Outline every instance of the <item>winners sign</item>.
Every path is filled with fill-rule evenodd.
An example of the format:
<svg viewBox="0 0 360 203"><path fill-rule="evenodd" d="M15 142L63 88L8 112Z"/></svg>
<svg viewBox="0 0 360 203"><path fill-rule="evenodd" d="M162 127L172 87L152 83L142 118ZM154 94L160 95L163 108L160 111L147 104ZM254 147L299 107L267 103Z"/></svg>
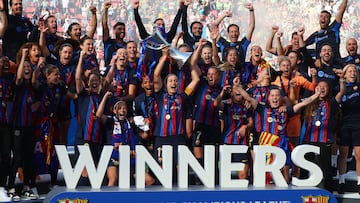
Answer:
<svg viewBox="0 0 360 203"><path fill-rule="evenodd" d="M287 184L281 172L286 160L286 154L282 149L270 146L254 146L253 185L250 186L248 180L232 179L231 172L243 170L244 164L240 163L232 163L231 158L233 153L245 153L249 150L247 146L224 145L219 147L219 185L215 186L215 146L204 146L204 166L201 165L186 146L178 146L177 186L173 186L173 167L172 146L163 146L163 158L161 166L152 156L144 146L136 146L135 188L130 188L130 146L119 146L119 182L118 187L100 189L103 181L113 148L112 146L104 146L98 166L95 165L88 146L78 146L79 156L73 169L65 146L55 146L62 169L67 188L62 191L54 191L49 194L46 202L57 202L64 199L70 202L74 199L95 202L112 201L112 199L123 202L226 202L257 203L274 203L305 202L309 203L318 202L338 202L328 191L308 187L314 187L321 182L323 175L322 170L315 164L305 159L304 155L308 153L320 154L320 147L309 145L302 145L295 148L291 155L292 163L309 172L309 177L305 179L292 178L291 187ZM87 170L91 188L82 189L75 189L83 169ZM162 186L155 186L145 187L145 173L149 168L159 181ZM189 167L202 182L203 186L188 186ZM275 186L266 186L266 172L271 173ZM269 164L265 162L270 152L275 159Z"/></svg>

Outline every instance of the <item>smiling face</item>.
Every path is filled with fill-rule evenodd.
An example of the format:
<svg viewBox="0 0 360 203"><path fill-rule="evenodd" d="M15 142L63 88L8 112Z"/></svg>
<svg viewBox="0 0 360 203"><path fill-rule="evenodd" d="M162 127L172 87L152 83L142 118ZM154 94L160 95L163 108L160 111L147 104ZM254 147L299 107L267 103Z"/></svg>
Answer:
<svg viewBox="0 0 360 203"><path fill-rule="evenodd" d="M26 80L30 80L31 78L32 73L32 69L30 63L31 62L26 61L24 62L23 71L23 78Z"/></svg>
<svg viewBox="0 0 360 203"><path fill-rule="evenodd" d="M150 96L153 92L154 91L154 87L153 83L148 76L144 76L142 81L141 86L143 89L146 95L146 96Z"/></svg>
<svg viewBox="0 0 360 203"><path fill-rule="evenodd" d="M204 48L203 46L201 53L201 57L204 63L205 64L207 65L212 63L212 51L211 47L207 46L205 46Z"/></svg>
<svg viewBox="0 0 360 203"><path fill-rule="evenodd" d="M291 71L290 60L286 59L282 59L284 60L280 61L279 68L281 72L282 70L282 76L287 77L285 78L289 78L291 74L290 73Z"/></svg>
<svg viewBox="0 0 360 203"><path fill-rule="evenodd" d="M344 77L347 83L348 82L353 83L358 82L358 71L355 65L351 64L350 64L344 67L344 69L345 73L344 71Z"/></svg>
<svg viewBox="0 0 360 203"><path fill-rule="evenodd" d="M7 74L9 73L9 69L10 65L8 57L4 56L0 58L0 74L2 75Z"/></svg>
<svg viewBox="0 0 360 203"><path fill-rule="evenodd" d="M75 40L79 41L81 37L81 26L77 23L71 25L68 35L69 33L70 38Z"/></svg>
<svg viewBox="0 0 360 203"><path fill-rule="evenodd" d="M357 42L354 38L351 38L347 40L346 45L346 49L349 55L350 56L354 56L358 53L357 52L358 47Z"/></svg>
<svg viewBox="0 0 360 203"><path fill-rule="evenodd" d="M93 48L94 48L93 44L93 40L91 39L86 39L80 46L81 50L85 51L86 55L88 55L88 56L92 54L93 52Z"/></svg>
<svg viewBox="0 0 360 203"><path fill-rule="evenodd" d="M299 36L296 34L295 33L292 37L291 41L292 49L293 50L298 50L299 48Z"/></svg>
<svg viewBox="0 0 360 203"><path fill-rule="evenodd" d="M70 64L68 63L71 61L73 52L73 48L70 46L65 46L61 48L59 52L60 59L60 63L64 65Z"/></svg>
<svg viewBox="0 0 360 203"><path fill-rule="evenodd" d="M126 35L125 32L126 32L125 25L120 24L116 26L113 31L116 38L119 39L124 39L125 35Z"/></svg>
<svg viewBox="0 0 360 203"><path fill-rule="evenodd" d="M60 74L58 68L54 68L56 69L53 69L50 73L46 75L46 80L49 85L54 85L59 84L60 80Z"/></svg>
<svg viewBox="0 0 360 203"><path fill-rule="evenodd" d="M203 27L201 23L197 22L195 23L193 23L191 27L191 32L194 36L199 37L201 37L202 33L202 31Z"/></svg>
<svg viewBox="0 0 360 203"><path fill-rule="evenodd" d="M280 101L281 97L280 93L280 89L271 89L268 96L268 101L271 108L278 108L280 105Z"/></svg>
<svg viewBox="0 0 360 203"><path fill-rule="evenodd" d="M262 52L262 50L260 46L253 46L251 49L251 60L255 62L261 62Z"/></svg>
<svg viewBox="0 0 360 203"><path fill-rule="evenodd" d="M241 103L243 99L242 95L241 97L240 91L238 91L238 89L233 87L231 92L232 100L234 103Z"/></svg>
<svg viewBox="0 0 360 203"><path fill-rule="evenodd" d="M329 91L329 87L328 83L324 81L320 81L317 86L320 90L320 93L319 98L322 100L326 99L328 97Z"/></svg>
<svg viewBox="0 0 360 203"><path fill-rule="evenodd" d="M39 46L35 44L33 44L29 50L29 59L32 64L36 64L38 63L41 56L41 50Z"/></svg>
<svg viewBox="0 0 360 203"><path fill-rule="evenodd" d="M16 16L20 16L22 15L22 11L23 7L22 4L22 0L12 0L12 4L10 5L11 7L12 14Z"/></svg>
<svg viewBox="0 0 360 203"><path fill-rule="evenodd" d="M116 53L118 57L117 59L117 63L116 63L119 69L119 67L124 67L126 65L127 61L127 50L124 48L119 48Z"/></svg>
<svg viewBox="0 0 360 203"><path fill-rule="evenodd" d="M172 74L168 75L167 77L165 86L168 94L171 95L173 95L177 93L178 85L178 79L176 75Z"/></svg>
<svg viewBox="0 0 360 203"><path fill-rule="evenodd" d="M117 102L114 106L114 113L119 120L122 121L126 119L127 111L127 107L125 102L124 101L121 101Z"/></svg>
<svg viewBox="0 0 360 203"><path fill-rule="evenodd" d="M320 53L320 57L322 62L329 63L331 61L333 53L332 54L332 50L331 46L327 45L324 45L321 49Z"/></svg>
<svg viewBox="0 0 360 203"><path fill-rule="evenodd" d="M239 27L235 25L230 25L228 29L228 35L230 42L237 42L240 34L239 29Z"/></svg>
<svg viewBox="0 0 360 203"><path fill-rule="evenodd" d="M96 74L90 74L88 82L88 84L90 92L98 93L100 86L100 76Z"/></svg>
<svg viewBox="0 0 360 203"><path fill-rule="evenodd" d="M132 59L136 59L137 50L137 46L136 42L135 42L131 41L133 42L129 42L126 44L126 48L129 59L131 58Z"/></svg>
<svg viewBox="0 0 360 203"><path fill-rule="evenodd" d="M218 83L219 79L219 77L220 77L216 67L212 67L208 69L207 77L208 85L210 86L214 86Z"/></svg>
<svg viewBox="0 0 360 203"><path fill-rule="evenodd" d="M235 67L238 59L238 57L236 49L231 49L227 51L229 52L228 53L226 57L226 61L230 63L231 65Z"/></svg>
<svg viewBox="0 0 360 203"><path fill-rule="evenodd" d="M322 11L320 14L319 20L320 28L323 29L327 29L328 25L329 25L331 16L328 12Z"/></svg>
<svg viewBox="0 0 360 203"><path fill-rule="evenodd" d="M47 29L48 27L48 32L51 34L56 34L57 30L57 25L56 18L53 16L51 16L47 18L45 22Z"/></svg>

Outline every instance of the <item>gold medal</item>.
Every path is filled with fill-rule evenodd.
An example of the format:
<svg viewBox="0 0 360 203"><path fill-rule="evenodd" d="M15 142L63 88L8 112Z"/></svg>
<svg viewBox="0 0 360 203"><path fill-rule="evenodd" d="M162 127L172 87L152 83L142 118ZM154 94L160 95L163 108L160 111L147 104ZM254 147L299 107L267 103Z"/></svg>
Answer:
<svg viewBox="0 0 360 203"><path fill-rule="evenodd" d="M278 125L278 129L279 131L283 130L283 127L280 125Z"/></svg>
<svg viewBox="0 0 360 203"><path fill-rule="evenodd" d="M198 139L196 139L195 143L196 145L200 145L200 140Z"/></svg>
<svg viewBox="0 0 360 203"><path fill-rule="evenodd" d="M356 65L357 64L360 63L360 59L358 58L356 59L355 60Z"/></svg>
<svg viewBox="0 0 360 203"><path fill-rule="evenodd" d="M205 96L206 100L211 100L212 99L211 95L208 94Z"/></svg>
<svg viewBox="0 0 360 203"><path fill-rule="evenodd" d="M318 128L321 124L321 123L319 120L315 122L315 124Z"/></svg>
<svg viewBox="0 0 360 203"><path fill-rule="evenodd" d="M354 86L353 89L355 91L359 90L358 89L358 86Z"/></svg>
<svg viewBox="0 0 360 203"><path fill-rule="evenodd" d="M166 114L165 118L166 120L170 120L171 117L170 114Z"/></svg>
<svg viewBox="0 0 360 203"><path fill-rule="evenodd" d="M180 101L177 99L173 100L177 103Z"/></svg>
<svg viewBox="0 0 360 203"><path fill-rule="evenodd" d="M231 117L235 120L239 120L239 116L235 114Z"/></svg>
<svg viewBox="0 0 360 203"><path fill-rule="evenodd" d="M267 122L272 123L273 122L273 118L271 117L270 116L267 120Z"/></svg>

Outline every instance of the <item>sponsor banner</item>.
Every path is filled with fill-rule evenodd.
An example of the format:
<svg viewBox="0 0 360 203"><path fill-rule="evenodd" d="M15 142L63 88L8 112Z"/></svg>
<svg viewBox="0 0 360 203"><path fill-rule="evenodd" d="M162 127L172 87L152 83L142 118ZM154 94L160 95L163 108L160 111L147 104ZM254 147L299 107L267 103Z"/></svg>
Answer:
<svg viewBox="0 0 360 203"><path fill-rule="evenodd" d="M158 203L337 203L336 198L330 193L328 191L316 188L292 187L282 188L274 186L275 187L268 186L263 189L249 187L241 190L228 190L224 188L208 188L200 186L191 186L186 189L174 188L170 189L166 189L160 186L152 186L145 189L138 189L134 188L126 189L120 189L116 187L99 189L84 188L74 189L67 189L64 187L59 187L49 193L44 201L46 203L93 203L116 202L128 202L135 203L139 202Z"/></svg>

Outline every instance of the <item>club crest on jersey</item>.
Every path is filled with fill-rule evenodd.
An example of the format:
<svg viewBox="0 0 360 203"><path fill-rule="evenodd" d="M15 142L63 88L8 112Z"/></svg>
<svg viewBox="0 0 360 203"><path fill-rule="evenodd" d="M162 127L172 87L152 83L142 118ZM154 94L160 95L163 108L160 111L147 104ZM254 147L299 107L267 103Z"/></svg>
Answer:
<svg viewBox="0 0 360 203"><path fill-rule="evenodd" d="M324 196L318 195L320 196L315 196L309 195L311 196L302 196L302 202L305 203L328 203L330 198L329 196Z"/></svg>
<svg viewBox="0 0 360 203"><path fill-rule="evenodd" d="M71 199L67 198L65 199L60 199L59 198L58 203L87 203L90 202L86 199L82 199L76 198L78 199Z"/></svg>

